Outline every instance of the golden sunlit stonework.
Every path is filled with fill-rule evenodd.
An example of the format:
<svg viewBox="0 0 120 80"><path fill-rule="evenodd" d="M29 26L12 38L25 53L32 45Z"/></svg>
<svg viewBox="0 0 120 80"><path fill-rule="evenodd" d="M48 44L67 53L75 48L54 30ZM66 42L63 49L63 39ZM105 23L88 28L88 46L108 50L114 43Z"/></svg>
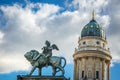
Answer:
<svg viewBox="0 0 120 80"><path fill-rule="evenodd" d="M109 48L107 46L107 42L106 37L104 31L101 27L96 21L94 18L94 12L92 12L92 20L82 29L81 36L78 41L78 47L75 51L73 55L74 61L74 80L110 80L110 65L112 57L110 53ZM87 29L86 27L87 25Z"/></svg>

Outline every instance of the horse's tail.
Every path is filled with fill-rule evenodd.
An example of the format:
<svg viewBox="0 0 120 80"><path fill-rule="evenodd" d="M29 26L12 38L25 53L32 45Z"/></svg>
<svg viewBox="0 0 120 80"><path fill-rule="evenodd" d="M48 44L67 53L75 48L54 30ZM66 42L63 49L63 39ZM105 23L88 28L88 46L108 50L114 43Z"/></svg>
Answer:
<svg viewBox="0 0 120 80"><path fill-rule="evenodd" d="M60 64L63 69L66 65L66 59L64 57L60 57ZM64 64L62 66L62 60L64 60ZM57 72L61 71L59 70L57 71L55 72Z"/></svg>
<svg viewBox="0 0 120 80"><path fill-rule="evenodd" d="M62 67L63 69L66 65L66 59L64 57L60 57L62 63L62 60L64 60L64 63Z"/></svg>

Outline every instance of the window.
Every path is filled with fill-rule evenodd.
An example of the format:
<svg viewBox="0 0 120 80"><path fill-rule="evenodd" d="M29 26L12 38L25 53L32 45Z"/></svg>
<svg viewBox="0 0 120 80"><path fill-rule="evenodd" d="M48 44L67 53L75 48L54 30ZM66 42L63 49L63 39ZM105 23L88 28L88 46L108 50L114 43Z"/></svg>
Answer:
<svg viewBox="0 0 120 80"><path fill-rule="evenodd" d="M84 71L82 71L82 78L84 78Z"/></svg>
<svg viewBox="0 0 120 80"><path fill-rule="evenodd" d="M91 25L91 28L93 28L93 25Z"/></svg>
<svg viewBox="0 0 120 80"><path fill-rule="evenodd" d="M83 44L85 45L86 43L84 40Z"/></svg>
<svg viewBox="0 0 120 80"><path fill-rule="evenodd" d="M99 28L98 24L96 27L97 28Z"/></svg>
<svg viewBox="0 0 120 80"><path fill-rule="evenodd" d="M96 44L99 45L100 43L101 42L97 41Z"/></svg>
<svg viewBox="0 0 120 80"><path fill-rule="evenodd" d="M99 77L99 71L96 71L96 79L100 78Z"/></svg>

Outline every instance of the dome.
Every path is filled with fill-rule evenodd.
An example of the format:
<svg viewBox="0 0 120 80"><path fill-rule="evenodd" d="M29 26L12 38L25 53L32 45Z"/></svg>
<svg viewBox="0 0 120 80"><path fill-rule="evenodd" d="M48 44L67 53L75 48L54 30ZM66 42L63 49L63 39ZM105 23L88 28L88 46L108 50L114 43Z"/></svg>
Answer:
<svg viewBox="0 0 120 80"><path fill-rule="evenodd" d="M103 28L102 30L102 26L101 28L100 26L96 21L95 19L94 21L94 12L93 14L92 18L93 17L91 21L83 27L81 34L81 39L83 37L90 36L94 36L102 38L105 38L105 34Z"/></svg>

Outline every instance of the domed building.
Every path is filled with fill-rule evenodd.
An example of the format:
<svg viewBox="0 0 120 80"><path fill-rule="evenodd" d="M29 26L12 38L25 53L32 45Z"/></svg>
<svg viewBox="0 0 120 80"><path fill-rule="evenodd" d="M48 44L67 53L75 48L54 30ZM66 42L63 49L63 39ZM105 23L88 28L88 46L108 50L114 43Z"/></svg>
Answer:
<svg viewBox="0 0 120 80"><path fill-rule="evenodd" d="M92 13L92 20L90 20L90 22L84 26L81 32L81 36L78 41L78 47L79 48L75 49L75 53L73 54L74 62L74 80L110 80L110 62L112 58L112 57L110 53L109 48L107 46L107 42L104 30L103 29L97 22L94 18L94 10Z"/></svg>

